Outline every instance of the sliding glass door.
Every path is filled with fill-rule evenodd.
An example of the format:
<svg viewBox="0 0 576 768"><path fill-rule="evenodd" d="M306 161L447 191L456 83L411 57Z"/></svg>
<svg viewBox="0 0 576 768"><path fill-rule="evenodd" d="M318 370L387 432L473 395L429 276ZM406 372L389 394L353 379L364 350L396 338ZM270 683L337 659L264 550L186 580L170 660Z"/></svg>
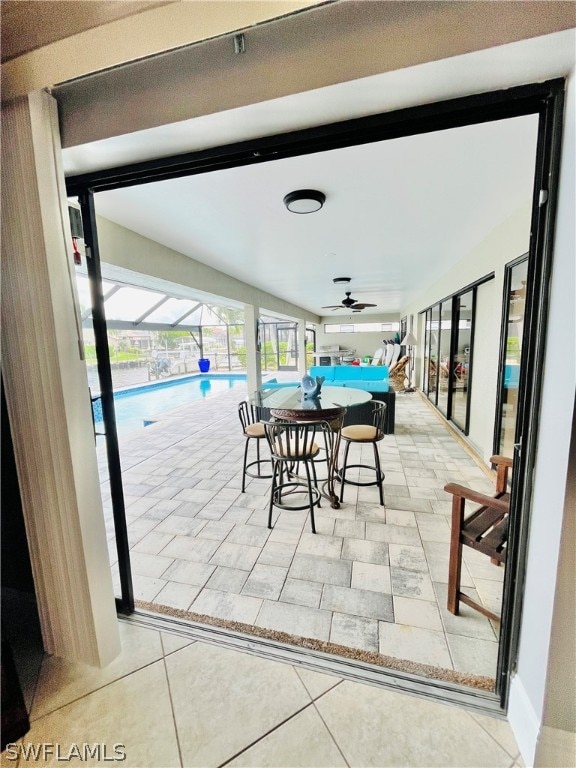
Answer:
<svg viewBox="0 0 576 768"><path fill-rule="evenodd" d="M472 360L474 315L476 292L476 284L437 303L425 311L424 363L422 381L422 390L445 417L467 435L469 427L469 409Z"/></svg>

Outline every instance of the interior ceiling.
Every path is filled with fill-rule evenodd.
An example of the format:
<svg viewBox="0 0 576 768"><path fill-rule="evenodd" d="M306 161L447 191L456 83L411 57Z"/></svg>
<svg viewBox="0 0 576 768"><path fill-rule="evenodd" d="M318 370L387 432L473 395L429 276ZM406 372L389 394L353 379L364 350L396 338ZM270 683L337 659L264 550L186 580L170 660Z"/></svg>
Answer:
<svg viewBox="0 0 576 768"><path fill-rule="evenodd" d="M535 115L318 153L99 193L95 197L97 214L318 315L349 318L349 310L323 310L322 306L340 303L348 289L357 300L378 305L361 314L398 313L410 298L416 296L469 253L489 232L532 197L537 120ZM306 187L324 192L327 200L321 211L301 216L287 211L282 200L288 192ZM333 285L333 277L351 276L350 286Z"/></svg>
<svg viewBox="0 0 576 768"><path fill-rule="evenodd" d="M5 0L0 3L1 15L1 58L2 62L49 44L107 23L159 6L168 4L176 0L87 0L76 0L68 2L61 0Z"/></svg>

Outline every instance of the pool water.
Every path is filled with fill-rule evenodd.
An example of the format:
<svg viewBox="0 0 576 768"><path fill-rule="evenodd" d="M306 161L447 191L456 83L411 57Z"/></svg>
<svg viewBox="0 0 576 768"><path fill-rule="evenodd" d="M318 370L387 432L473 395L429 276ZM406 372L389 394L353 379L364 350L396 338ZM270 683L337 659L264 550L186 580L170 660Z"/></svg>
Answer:
<svg viewBox="0 0 576 768"><path fill-rule="evenodd" d="M213 396L246 382L246 375L239 374L223 375L208 375L191 376L175 380L156 382L114 393L115 411L118 435L122 435L144 427L153 422L155 416L193 401ZM102 418L101 401L97 400L93 407L97 431L102 431Z"/></svg>

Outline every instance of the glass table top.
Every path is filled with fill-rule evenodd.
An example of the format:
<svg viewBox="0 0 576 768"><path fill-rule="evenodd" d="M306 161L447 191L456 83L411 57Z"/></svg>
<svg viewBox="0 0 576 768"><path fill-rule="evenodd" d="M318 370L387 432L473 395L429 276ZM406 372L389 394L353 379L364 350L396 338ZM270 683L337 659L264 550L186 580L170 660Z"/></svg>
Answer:
<svg viewBox="0 0 576 768"><path fill-rule="evenodd" d="M346 387L337 387L323 386L319 398L309 400L304 398L300 388L295 386L266 390L255 393L250 399L253 404L272 409L284 409L292 411L303 410L317 411L331 410L350 407L370 401L372 397L368 391Z"/></svg>

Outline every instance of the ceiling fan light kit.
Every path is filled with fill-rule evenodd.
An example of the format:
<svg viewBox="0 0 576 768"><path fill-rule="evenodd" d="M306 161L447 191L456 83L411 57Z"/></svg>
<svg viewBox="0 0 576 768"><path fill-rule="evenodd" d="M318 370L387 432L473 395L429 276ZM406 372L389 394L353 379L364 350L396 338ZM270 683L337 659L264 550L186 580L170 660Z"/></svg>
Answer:
<svg viewBox="0 0 576 768"><path fill-rule="evenodd" d="M320 191L307 189L296 190L287 194L283 199L286 208L291 212L299 214L306 214L319 211L323 206L326 199L326 195Z"/></svg>

